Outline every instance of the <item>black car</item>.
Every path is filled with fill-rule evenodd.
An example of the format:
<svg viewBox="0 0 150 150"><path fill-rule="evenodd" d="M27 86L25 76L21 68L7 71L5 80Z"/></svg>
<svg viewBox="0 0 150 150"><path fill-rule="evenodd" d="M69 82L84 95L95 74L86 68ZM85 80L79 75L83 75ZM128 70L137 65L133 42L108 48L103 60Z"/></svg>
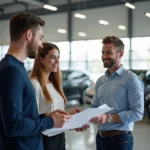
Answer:
<svg viewBox="0 0 150 150"><path fill-rule="evenodd" d="M65 95L68 101L73 100L79 100L80 104L83 104L83 100L82 96L85 89L93 84L92 80L90 80L88 73L78 70L62 70L63 85L62 87ZM31 72L32 71L28 71L28 75L30 76Z"/></svg>
<svg viewBox="0 0 150 150"><path fill-rule="evenodd" d="M147 70L145 74L145 83L146 83L144 96L145 102L145 109L146 111L145 112L149 119L150 119L150 70Z"/></svg>
<svg viewBox="0 0 150 150"><path fill-rule="evenodd" d="M145 112L149 119L150 119L150 85L147 85L145 89L144 100L145 98L145 108L146 112Z"/></svg>
<svg viewBox="0 0 150 150"><path fill-rule="evenodd" d="M62 71L63 81L63 87L64 93L68 101L73 100L79 100L80 104L83 104L83 100L82 96L85 89L93 84L93 83L90 79L88 74L82 71L78 70L64 70Z"/></svg>
<svg viewBox="0 0 150 150"><path fill-rule="evenodd" d="M145 111L145 115L148 116L149 120L150 118L150 70L137 70L135 71L134 69L133 73L134 72L138 75L140 76L143 81L145 86L144 95L144 101Z"/></svg>

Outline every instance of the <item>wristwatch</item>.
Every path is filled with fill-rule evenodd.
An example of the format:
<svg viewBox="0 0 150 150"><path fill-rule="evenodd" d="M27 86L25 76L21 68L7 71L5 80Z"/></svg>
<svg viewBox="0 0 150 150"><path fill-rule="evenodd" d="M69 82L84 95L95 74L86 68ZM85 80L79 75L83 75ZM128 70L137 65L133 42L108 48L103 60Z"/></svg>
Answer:
<svg viewBox="0 0 150 150"><path fill-rule="evenodd" d="M113 121L113 119L111 115L109 114L107 119L107 123L112 123Z"/></svg>

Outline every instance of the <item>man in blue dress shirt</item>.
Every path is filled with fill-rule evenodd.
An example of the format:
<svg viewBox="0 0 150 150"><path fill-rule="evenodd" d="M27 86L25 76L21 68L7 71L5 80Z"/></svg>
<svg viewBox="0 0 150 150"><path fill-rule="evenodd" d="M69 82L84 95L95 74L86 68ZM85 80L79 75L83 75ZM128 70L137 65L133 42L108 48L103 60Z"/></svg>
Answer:
<svg viewBox="0 0 150 150"><path fill-rule="evenodd" d="M42 44L43 32L44 21L40 18L28 13L21 13L12 17L10 21L10 37L11 43L8 52L5 57L1 60L0 65L0 138L3 144L5 150L43 150L42 135L42 131L54 127L62 127L65 122L69 120L70 116L61 110L57 110L50 114L43 114L39 115L38 113L36 100L35 93L24 66L24 61L27 57L34 58L36 52Z"/></svg>
<svg viewBox="0 0 150 150"><path fill-rule="evenodd" d="M98 131L96 137L96 144L97 150L133 150L133 138L132 133L134 126L134 122L141 120L143 116L144 108L144 85L141 79L137 75L130 71L124 68L125 67L121 64L121 60L124 54L124 44L118 37L112 36L108 36L103 39L102 56L103 66L107 69L104 75L97 80L95 91L96 92L93 98L92 103L92 107L97 107L103 104L107 104L110 107L115 108L107 114L104 114L94 118L91 121L98 124Z"/></svg>

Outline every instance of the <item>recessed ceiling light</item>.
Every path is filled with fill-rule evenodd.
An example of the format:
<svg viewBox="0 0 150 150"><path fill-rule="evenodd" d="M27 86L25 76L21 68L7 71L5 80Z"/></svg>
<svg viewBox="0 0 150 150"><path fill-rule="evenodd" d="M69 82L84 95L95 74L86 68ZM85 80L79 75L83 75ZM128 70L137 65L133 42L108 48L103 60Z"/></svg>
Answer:
<svg viewBox="0 0 150 150"><path fill-rule="evenodd" d="M78 36L85 37L87 36L87 34L83 32L79 32L78 35Z"/></svg>
<svg viewBox="0 0 150 150"><path fill-rule="evenodd" d="M86 15L81 14L77 13L73 15L77 18L83 19L86 19Z"/></svg>
<svg viewBox="0 0 150 150"><path fill-rule="evenodd" d="M20 2L24 2L29 3L35 5L40 6L46 9L48 9L52 11L56 11L59 9L57 7L45 4L43 4L45 3L41 1L29 0L17 0Z"/></svg>
<svg viewBox="0 0 150 150"><path fill-rule="evenodd" d="M131 8L131 9L135 9L135 6L129 3L126 3L125 6Z"/></svg>
<svg viewBox="0 0 150 150"><path fill-rule="evenodd" d="M99 23L103 25L109 25L109 22L104 20L99 20Z"/></svg>
<svg viewBox="0 0 150 150"><path fill-rule="evenodd" d="M148 11L147 13L146 11L145 16L150 17L150 13Z"/></svg>
<svg viewBox="0 0 150 150"><path fill-rule="evenodd" d="M58 29L57 32L60 33L64 34L68 32L64 29Z"/></svg>
<svg viewBox="0 0 150 150"><path fill-rule="evenodd" d="M44 6L43 4L43 8L54 11L57 11L58 10L57 7L56 7L49 5L45 4Z"/></svg>
<svg viewBox="0 0 150 150"><path fill-rule="evenodd" d="M122 25L120 25L119 24L118 29L122 30L126 30L126 27Z"/></svg>

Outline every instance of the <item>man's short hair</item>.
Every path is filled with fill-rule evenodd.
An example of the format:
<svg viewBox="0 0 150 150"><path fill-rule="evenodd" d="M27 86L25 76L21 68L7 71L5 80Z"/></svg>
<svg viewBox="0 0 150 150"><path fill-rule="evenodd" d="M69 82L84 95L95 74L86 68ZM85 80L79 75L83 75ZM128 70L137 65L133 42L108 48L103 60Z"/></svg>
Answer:
<svg viewBox="0 0 150 150"><path fill-rule="evenodd" d="M32 14L28 13L20 13L15 15L11 18L10 23L10 40L12 41L16 41L20 39L20 38L23 34L23 33L29 29L31 29L34 33L38 28L40 25L41 27L45 25L45 22L40 18Z"/></svg>
<svg viewBox="0 0 150 150"><path fill-rule="evenodd" d="M114 46L118 48L120 50L124 50L125 45L124 45L123 41L118 38L119 37L113 36L108 36L104 38L102 42L104 44L110 44L110 43L114 44Z"/></svg>

